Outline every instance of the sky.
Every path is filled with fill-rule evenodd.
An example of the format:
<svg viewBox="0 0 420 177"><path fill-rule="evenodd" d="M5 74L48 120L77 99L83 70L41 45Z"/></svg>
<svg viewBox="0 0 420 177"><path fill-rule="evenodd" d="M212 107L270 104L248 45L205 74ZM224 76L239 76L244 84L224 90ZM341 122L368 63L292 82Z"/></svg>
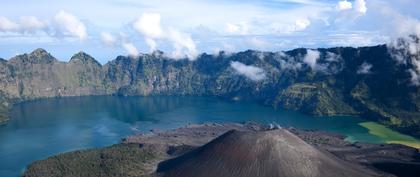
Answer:
<svg viewBox="0 0 420 177"><path fill-rule="evenodd" d="M0 57L7 59L16 55L30 52L37 48L43 48L62 61L68 61L73 54L83 51L91 55L101 63L105 63L119 55L138 55L142 53L149 53L155 50L161 50L173 58L193 58L203 52L210 53L216 53L221 50L232 52L250 49L268 51L279 51L288 50L300 47L311 48L343 46L367 46L388 43L394 39L412 34L420 35L420 3L416 0L261 0L257 1L245 0L124 0L75 0L69 1L47 0L0 0Z"/></svg>

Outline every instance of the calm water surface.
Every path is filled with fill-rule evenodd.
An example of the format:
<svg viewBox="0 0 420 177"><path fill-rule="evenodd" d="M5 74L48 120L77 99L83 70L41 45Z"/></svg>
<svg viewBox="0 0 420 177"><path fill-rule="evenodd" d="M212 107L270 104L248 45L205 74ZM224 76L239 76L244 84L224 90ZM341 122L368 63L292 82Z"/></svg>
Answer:
<svg viewBox="0 0 420 177"><path fill-rule="evenodd" d="M119 142L124 137L131 134L146 132L151 129L159 129L164 130L183 126L189 123L224 122L237 122L254 121L262 123L277 123L283 126L290 126L298 128L315 129L341 133L354 140L379 143L385 141L379 137L369 134L368 130L358 124L364 121L355 117L314 117L291 111L262 106L251 102L236 102L204 97L125 97L100 96L96 97L83 97L46 99L18 104L13 108L10 122L6 125L0 127L0 177L17 176L33 161L41 159L59 153L80 149L105 146Z"/></svg>

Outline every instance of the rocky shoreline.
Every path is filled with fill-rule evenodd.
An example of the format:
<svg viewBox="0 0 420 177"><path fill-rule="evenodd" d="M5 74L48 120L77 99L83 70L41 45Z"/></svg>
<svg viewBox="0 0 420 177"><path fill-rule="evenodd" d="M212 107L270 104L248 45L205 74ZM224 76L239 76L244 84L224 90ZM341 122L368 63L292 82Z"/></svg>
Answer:
<svg viewBox="0 0 420 177"><path fill-rule="evenodd" d="M165 176L165 174L156 173L159 164L166 160L179 157L207 144L209 142L231 130L235 130L239 132L262 132L279 128L272 125L262 125L253 123L237 124L233 123L225 124L220 124L210 123L199 125L190 125L176 129L167 131L162 131L154 130L149 133L130 136L123 139L121 143L104 148L76 151L57 155L43 160L37 161L31 164L22 176L28 177L45 176L43 177L54 176ZM280 128L293 134L318 151L330 154L339 160L366 171L369 176L407 176L420 173L420 155L418 149L413 148L401 145L385 144L352 143L345 141L343 136L334 134L317 131L302 130L290 128Z"/></svg>

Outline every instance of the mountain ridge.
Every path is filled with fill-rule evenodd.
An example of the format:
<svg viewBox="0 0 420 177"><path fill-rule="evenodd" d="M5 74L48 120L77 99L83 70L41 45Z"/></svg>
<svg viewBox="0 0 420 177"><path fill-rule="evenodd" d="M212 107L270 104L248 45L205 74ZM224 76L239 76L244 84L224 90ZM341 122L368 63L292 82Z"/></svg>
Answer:
<svg viewBox="0 0 420 177"><path fill-rule="evenodd" d="M3 80L0 84L0 94L4 95L2 101L7 103L8 107L2 106L4 110L8 110L12 104L27 100L49 97L96 95L120 95L124 96L139 95L143 96L152 95L181 95L214 96L237 100L253 100L271 106L297 110L305 113L317 115L357 115L386 124L400 131L420 137L420 88L411 84L409 69L410 65L400 65L391 54L390 46L383 45L366 47L344 47L309 49L301 48L283 52L263 52L251 50L235 53L220 52L218 55L200 54L196 60L174 60L159 51L149 54L142 54L136 57L120 56L102 65L89 55L83 52L76 53L68 62L59 61L42 49L38 49L29 54L18 55L0 64L0 76ZM242 63L244 67L239 69L259 68L264 74L264 78L259 81L254 81L232 66L233 61ZM371 67L359 74L360 67L366 63ZM317 54L318 58L312 58L312 64L309 54Z"/></svg>

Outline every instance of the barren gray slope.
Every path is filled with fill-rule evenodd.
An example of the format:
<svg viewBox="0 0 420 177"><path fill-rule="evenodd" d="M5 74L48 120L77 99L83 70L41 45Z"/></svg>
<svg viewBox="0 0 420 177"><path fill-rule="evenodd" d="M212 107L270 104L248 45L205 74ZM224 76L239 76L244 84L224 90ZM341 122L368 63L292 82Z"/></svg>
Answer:
<svg viewBox="0 0 420 177"><path fill-rule="evenodd" d="M205 177L226 177L230 176L253 177L268 177L272 176L281 177L292 177L296 176L305 177L331 177L346 176L350 177L357 176L373 176L374 173L368 171L364 168L347 163L337 158L326 152L322 152L316 149L285 129L258 132L244 132L233 130L226 133L205 145L177 158L165 161L159 164L157 171L157 176L186 177Z"/></svg>

